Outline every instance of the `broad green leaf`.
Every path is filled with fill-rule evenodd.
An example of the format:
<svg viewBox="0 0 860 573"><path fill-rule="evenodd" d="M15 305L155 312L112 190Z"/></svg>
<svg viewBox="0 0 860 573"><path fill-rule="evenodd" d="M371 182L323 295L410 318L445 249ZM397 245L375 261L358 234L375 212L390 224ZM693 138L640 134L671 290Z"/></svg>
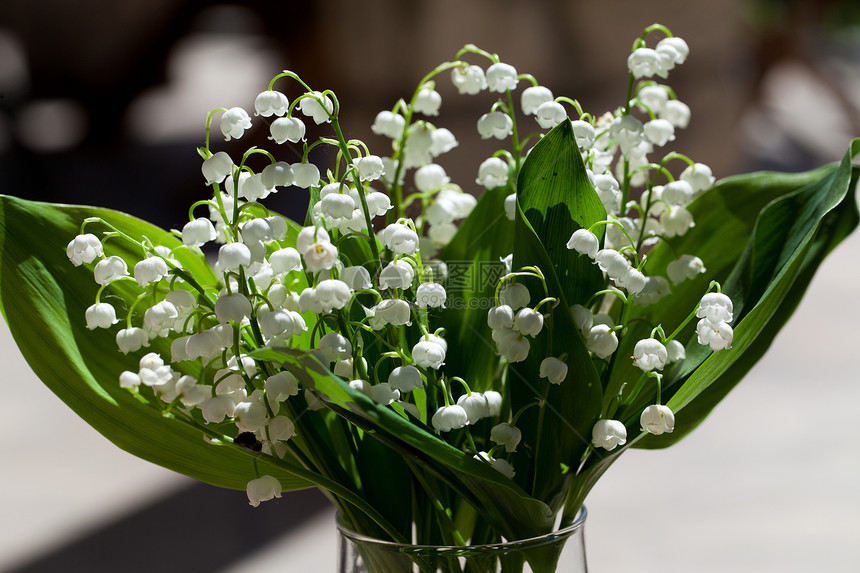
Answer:
<svg viewBox="0 0 860 573"><path fill-rule="evenodd" d="M674 411L683 413L675 419L682 421L675 433L659 437L649 436L640 444L645 447L666 446L679 440L700 422L766 351L779 329L784 325L799 302L823 257L857 226L859 219L854 191L859 171L851 165L851 159L860 149L860 140L855 140L841 164L805 187L773 201L761 213L746 248L723 286L723 291L733 299L735 314L733 343L730 350L713 353L687 377L680 379L682 383L667 404Z"/></svg>
<svg viewBox="0 0 860 573"><path fill-rule="evenodd" d="M649 306L634 306L629 327L616 352L618 357L630 357L636 342L649 336L652 328L660 323L668 335L696 308L710 281L715 279L723 285L741 256L752 234L760 211L771 202L822 178L834 170L833 166L799 174L788 174L761 172L727 178L695 200L689 207L696 224L684 236L672 238L660 243L649 253L644 273L648 276L666 276L666 266L681 254L692 254L700 257L707 269L706 273L696 278L671 287L672 294ZM694 323L686 329L678 340L687 345L687 358L681 366L668 369L664 380L664 392L671 389L673 382L686 375L706 358L710 351L696 343ZM606 394L606 400L616 395L622 384L628 383L628 390L642 372L629 360L616 359Z"/></svg>
<svg viewBox="0 0 860 573"><path fill-rule="evenodd" d="M590 182L569 120L565 120L555 127L537 143L530 152L520 171L517 184L517 201L551 261L567 304L585 304L592 295L603 287L605 280L602 273L592 261L566 246L573 232L580 228L586 228L606 218L606 212ZM604 228L594 230L599 239L603 236Z"/></svg>
<svg viewBox="0 0 860 573"><path fill-rule="evenodd" d="M475 507L508 539L519 539L550 531L552 527L552 512L546 504L531 497L494 469L438 438L432 430L420 426L412 419L407 420L391 408L380 405L331 374L310 355L287 349L261 349L251 353L255 358L283 363L297 376L302 384L314 389L325 398L327 406L412 462L435 474Z"/></svg>
<svg viewBox="0 0 860 573"><path fill-rule="evenodd" d="M458 352L450 352L446 358L445 372L465 379L473 389L481 391L494 388L493 380L498 376L499 361L487 322L487 311L491 307L497 282L505 273L505 267L500 259L512 253L514 241L513 222L505 217L504 202L508 188L497 188L484 193L468 218L464 221L450 243L444 248L439 257L448 266L448 277L445 283L448 307L438 314L438 323L431 314L431 325L444 327L446 340L451 348L456 348Z"/></svg>
<svg viewBox="0 0 860 573"><path fill-rule="evenodd" d="M508 378L513 411L537 399L546 398L544 405L527 411L518 422L526 441L529 436L541 436L529 444L533 450L520 449L514 457L515 467L533 467L533 473L517 477L524 484L534 484L534 495L556 509L563 503L569 478L561 467L576 468L589 443L591 428L600 414L602 391L600 380L568 309L571 303L583 303L604 286L604 278L592 261L567 248L566 243L575 229L588 227L606 217L605 210L590 183L569 120L557 126L532 149L521 170L518 180L518 202L513 263L515 270L528 266L537 266L545 276L549 295L559 301L540 335L530 342L531 348L526 361L510 365ZM569 371L567 379L557 386L537 377L542 360L549 356L558 358L564 355ZM545 296L540 282L532 278L521 281L530 288L533 306Z"/></svg>
<svg viewBox="0 0 860 573"><path fill-rule="evenodd" d="M254 465L279 479L285 489L298 489L314 485L286 469L286 464L276 467L232 443L216 446L206 443L202 431L176 419L165 417L157 410L141 403L118 385L119 374L125 370L136 370L143 351L124 356L116 349L115 329L87 330L84 310L93 303L97 288L90 269L72 266L65 254L66 244L78 233L82 221L89 217L100 217L132 237L148 237L153 244L176 248L175 257L201 280L214 278L208 264L182 246L175 237L141 220L107 209L33 202L3 196L0 201L0 302L4 316L24 357L43 382L82 418L119 447L141 458L208 483L243 490L247 482L257 476ZM125 280L111 285L101 298L117 307L117 316L124 316L133 288ZM110 239L108 250L131 261L141 256L123 240ZM7 392L14 392L14 380L4 380Z"/></svg>
<svg viewBox="0 0 860 573"><path fill-rule="evenodd" d="M516 468L533 467L532 472L517 478L524 484L534 484L533 496L546 501L555 510L563 503L569 476L562 471L562 463L569 468L576 468L590 441L591 428L599 416L602 402L602 390L599 378L566 304L555 273L555 269L522 211L518 210L514 257L515 265L532 265L542 269L550 296L561 301L546 321L541 333L530 342L531 348L525 361L508 365L508 386L514 412L527 404L546 398L543 407L529 409L521 417L518 424L529 447L534 449L519 448L513 459ZM559 357L566 354L569 376L558 386L538 377L541 361L548 356ZM527 283L532 293L538 293L542 287L538 281L531 280Z"/></svg>

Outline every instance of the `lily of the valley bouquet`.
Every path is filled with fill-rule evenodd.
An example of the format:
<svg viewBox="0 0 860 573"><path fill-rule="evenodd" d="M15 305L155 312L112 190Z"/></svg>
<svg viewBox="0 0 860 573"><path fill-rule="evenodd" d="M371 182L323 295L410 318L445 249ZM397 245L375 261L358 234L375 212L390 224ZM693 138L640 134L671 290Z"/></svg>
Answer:
<svg viewBox="0 0 860 573"><path fill-rule="evenodd" d="M5 196L0 213L2 311L21 349L41 379L97 430L130 453L211 484L246 490L252 506L297 489L317 486L334 502L346 527L373 537L427 545L480 544L533 537L572 523L594 483L626 447L665 448L690 432L755 363L793 311L823 256L856 226L854 144L842 163L801 174L753 173L716 182L709 167L667 147L690 120L690 110L665 82L672 68L684 62L689 46L657 24L635 41L627 63L630 86L616 109L595 116L490 53L470 45L422 78L412 96L379 113L370 129L391 140L391 149L375 155L364 142L343 136L341 103L332 91L315 91L292 72L283 72L256 98L254 118L240 107L212 111L206 123L206 144L198 149L211 197L191 206L187 225L170 233L119 212L89 207L35 203ZM477 166L477 180L456 184L443 167L457 151L457 136L437 122L442 101L436 83L450 80L461 94L486 99L487 109L476 122L480 136L505 146ZM209 135L217 118L225 140L239 139L254 122L267 124L273 145L230 157ZM308 193L306 219L293 222L265 207L272 193ZM314 148L328 148L332 163L321 168L306 159ZM307 141L306 122L330 127L328 135ZM540 553L530 566L552 570L552 557Z"/></svg>

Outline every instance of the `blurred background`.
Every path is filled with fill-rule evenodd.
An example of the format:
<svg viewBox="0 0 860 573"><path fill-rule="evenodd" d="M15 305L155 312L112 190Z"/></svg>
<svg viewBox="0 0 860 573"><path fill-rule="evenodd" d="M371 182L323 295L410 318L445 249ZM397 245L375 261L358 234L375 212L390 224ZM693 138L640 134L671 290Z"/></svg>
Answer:
<svg viewBox="0 0 860 573"><path fill-rule="evenodd" d="M621 105L626 89L626 56L644 27L658 21L689 42L691 57L670 75L669 84L693 112L690 127L678 133L674 148L710 166L718 177L761 168L801 171L842 157L852 136L860 135L860 7L855 0L658 0L649 2L564 0L470 0L280 2L260 0L231 4L191 0L4 0L0 5L0 193L40 200L115 207L169 228L181 228L191 202L206 196L196 147L203 143L205 117L213 108L239 106L252 111L254 98L280 69L296 70L315 90L333 89L341 100L346 136L364 139L379 156L389 153L388 142L372 135L369 128L377 112L410 95L420 77L468 43L477 44L597 115ZM858 310L848 300L860 290L860 241L853 236L826 262L797 315L749 377L690 438L668 451L627 453L592 492L586 537L593 572L855 571L860 558L860 457L855 405L860 403L860 386L854 363ZM0 338L4 370L0 377L7 430L0 435L0 572L153 571L260 573L291 571L333 571L336 547L332 514L320 494L300 491L252 511L244 494L199 484L123 453L75 417L30 373L3 323ZM461 147L439 160L456 183L476 194L477 165L496 148L478 138L474 121L493 101L489 96L457 96L444 75L438 80L444 103L437 123L456 133ZM239 154L253 144L271 148L267 123L259 118L241 140L225 143L215 127L212 148ZM302 219L305 193L289 188L266 200L272 208ZM292 97L294 85L277 84ZM312 158L323 166L331 157Z"/></svg>

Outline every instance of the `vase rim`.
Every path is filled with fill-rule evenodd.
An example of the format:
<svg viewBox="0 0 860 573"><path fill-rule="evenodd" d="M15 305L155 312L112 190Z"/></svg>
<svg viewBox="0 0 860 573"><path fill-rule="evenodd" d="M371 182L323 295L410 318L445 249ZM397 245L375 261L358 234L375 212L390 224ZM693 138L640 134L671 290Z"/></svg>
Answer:
<svg viewBox="0 0 860 573"><path fill-rule="evenodd" d="M583 504L577 514L576 518L572 524L564 528L552 531L542 535L526 538L488 544L457 546L444 546L422 545L407 543L402 543L374 538L351 530L343 523L340 513L336 513L336 524L339 531L342 535L354 541L362 543L368 543L395 548L400 547L408 547L412 550L420 551L425 550L438 552L441 546L456 550L489 550L508 549L513 545L535 545L554 541L560 538L568 537L583 529L587 515L587 509Z"/></svg>

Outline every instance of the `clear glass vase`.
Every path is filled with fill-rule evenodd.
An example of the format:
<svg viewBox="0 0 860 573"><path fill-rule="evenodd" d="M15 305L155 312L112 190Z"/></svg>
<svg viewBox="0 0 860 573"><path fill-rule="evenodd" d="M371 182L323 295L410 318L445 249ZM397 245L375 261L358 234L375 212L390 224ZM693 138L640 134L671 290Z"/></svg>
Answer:
<svg viewBox="0 0 860 573"><path fill-rule="evenodd" d="M584 526L587 513L584 506L572 526L538 537L495 544L468 546L434 546L402 544L371 538L349 530L338 517L339 542L338 573L538 573L587 573L584 539Z"/></svg>

